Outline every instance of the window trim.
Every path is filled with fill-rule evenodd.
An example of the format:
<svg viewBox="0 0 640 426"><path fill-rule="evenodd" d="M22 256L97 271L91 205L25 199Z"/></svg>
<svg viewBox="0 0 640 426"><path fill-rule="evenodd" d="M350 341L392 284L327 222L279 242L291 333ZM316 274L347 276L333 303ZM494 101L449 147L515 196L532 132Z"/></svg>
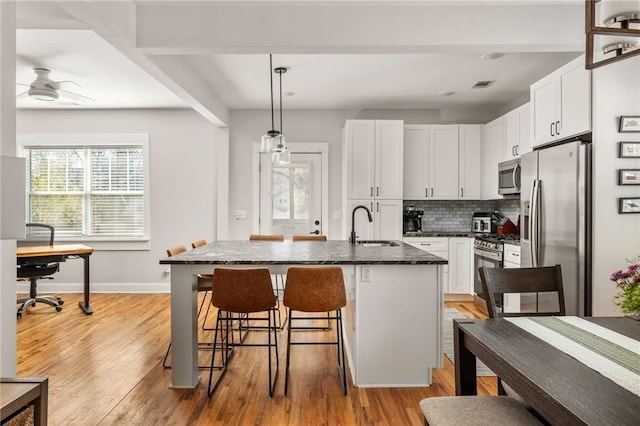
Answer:
<svg viewBox="0 0 640 426"><path fill-rule="evenodd" d="M150 250L150 226L151 222L150 211L149 134L141 133L129 133L91 134L17 134L17 155L26 158L25 149L32 146L46 147L81 146L109 146L142 145L143 151L144 207L144 232L142 237L136 238L107 238L103 237L79 238L70 239L66 238L57 239L57 241L67 243L89 243L95 250ZM25 208L25 216L28 220L29 210Z"/></svg>

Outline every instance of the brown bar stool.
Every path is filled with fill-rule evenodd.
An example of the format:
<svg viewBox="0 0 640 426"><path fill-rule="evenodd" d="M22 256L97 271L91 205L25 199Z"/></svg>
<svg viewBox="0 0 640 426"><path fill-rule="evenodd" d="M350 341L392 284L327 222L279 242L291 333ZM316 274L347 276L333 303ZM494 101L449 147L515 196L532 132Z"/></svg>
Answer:
<svg viewBox="0 0 640 426"><path fill-rule="evenodd" d="M206 276L211 274L198 274L198 292L205 292L203 300L198 311L198 317L199 317L203 307L204 300L208 291L211 291L211 280L208 281L204 278L200 279L200 275ZM186 247L182 245L167 248L167 256L171 257L187 251ZM172 341L169 344L162 362L163 368L171 368L171 365L166 364L172 345ZM198 350L211 350L211 345L208 343L198 342ZM208 366L199 366L198 369L207 369L210 367ZM203 330L205 329L203 322ZM205 322L206 320L206 314L205 316ZM196 243L195 241L192 245ZM208 315L208 308L207 313Z"/></svg>
<svg viewBox="0 0 640 426"><path fill-rule="evenodd" d="M213 274L197 274L197 292L204 292L204 295L202 301L198 310L198 317L199 317L206 301L206 297L208 293L212 290L212 286ZM202 330L208 330L210 331L214 329L206 327L206 323L211 305L212 304L208 303L202 325ZM206 245L208 241L204 240L200 240L194 241L191 245L193 249Z"/></svg>
<svg viewBox="0 0 640 426"><path fill-rule="evenodd" d="M292 235L292 241L327 241L327 237L325 235L307 234L301 235ZM331 330L330 312L327 312L327 326L318 326L300 327L297 329L321 330Z"/></svg>
<svg viewBox="0 0 640 426"><path fill-rule="evenodd" d="M275 321L276 298L273 292L270 273L267 268L247 269L237 269L215 268L213 276L212 305L218 308L208 388L208 396L212 395L219 382L226 372L232 350L237 346L260 346L268 348L269 395L272 397L278 373L278 366L277 329ZM233 314L243 315L258 312L267 312L267 318L261 318L268 321L267 329L268 335L267 343L258 344L254 343L236 343L233 339ZM223 358L221 372L213 382L213 373L219 333L221 337L222 354ZM276 367L275 376L272 375L272 347L275 351L275 357Z"/></svg>
<svg viewBox="0 0 640 426"><path fill-rule="evenodd" d="M277 299L278 319L278 328L282 331L287 320L286 315L283 321L280 311L280 295L283 294L284 288L284 278L283 274L276 273L274 274L275 286L275 290ZM249 239L251 241L284 241L284 235L280 234L250 234ZM248 325L241 327L247 330L250 329L259 329L262 327L250 326Z"/></svg>
<svg viewBox="0 0 640 426"><path fill-rule="evenodd" d="M283 303L288 309L288 317L289 317L286 368L284 394L287 395L291 345L306 345L313 344L337 346L338 367L344 394L347 395L344 346L341 309L346 306L346 294L342 269L338 267L292 267L287 270L287 285L285 289ZM327 318L336 321L336 341L322 342L291 342L291 330L298 329L291 324L298 320L317 320L319 317L299 316L294 316L294 311L310 313L333 312L336 314ZM308 327L299 327L304 330Z"/></svg>

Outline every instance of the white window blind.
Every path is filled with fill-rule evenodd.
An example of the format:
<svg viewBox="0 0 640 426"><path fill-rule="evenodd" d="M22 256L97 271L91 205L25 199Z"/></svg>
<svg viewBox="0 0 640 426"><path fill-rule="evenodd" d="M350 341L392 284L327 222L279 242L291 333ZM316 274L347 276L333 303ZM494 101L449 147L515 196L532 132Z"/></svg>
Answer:
<svg viewBox="0 0 640 426"><path fill-rule="evenodd" d="M81 238L143 238L145 233L145 218L144 145L92 146L25 146L24 150L27 160L27 179L28 221L51 224L56 228L56 237Z"/></svg>

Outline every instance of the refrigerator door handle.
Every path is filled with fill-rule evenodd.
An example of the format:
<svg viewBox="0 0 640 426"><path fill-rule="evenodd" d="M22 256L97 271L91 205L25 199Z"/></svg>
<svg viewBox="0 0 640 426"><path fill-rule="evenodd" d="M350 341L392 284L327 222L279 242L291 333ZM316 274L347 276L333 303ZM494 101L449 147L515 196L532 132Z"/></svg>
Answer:
<svg viewBox="0 0 640 426"><path fill-rule="evenodd" d="M541 182L537 179L533 181L531 196L531 212L530 229L531 253L532 267L538 267L539 255L539 194L540 188L539 183Z"/></svg>

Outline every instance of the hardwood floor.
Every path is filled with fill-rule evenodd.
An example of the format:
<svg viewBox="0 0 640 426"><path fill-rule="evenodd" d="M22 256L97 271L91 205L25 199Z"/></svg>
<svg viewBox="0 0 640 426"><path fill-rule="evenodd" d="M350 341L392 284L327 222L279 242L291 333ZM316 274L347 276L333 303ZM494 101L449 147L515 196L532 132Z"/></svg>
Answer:
<svg viewBox="0 0 640 426"><path fill-rule="evenodd" d="M170 370L162 368L162 361L170 336L170 300L168 294L92 294L93 316L87 316L76 306L83 296L79 294L64 294L65 305L61 313L43 304L29 308L18 322L18 375L22 377L49 377L49 425L169 424L280 425L323 424L360 425L423 425L424 421L418 404L421 399L431 396L452 395L454 391L453 365L444 356L444 368L433 371L434 384L428 388L356 388L350 385L347 397L343 396L336 367L335 348L319 346L298 346L292 352L288 397L283 396L286 330L279 333L280 373L273 398L268 397L266 348L238 348L231 361L227 373L212 398L207 397L208 370L200 370L201 382L195 390L169 389ZM495 377L479 378L479 394L495 394L496 385ZM470 303L448 303L447 307L455 307L469 317L483 317ZM297 333L303 338L316 339L329 335L329 331ZM247 338L260 340L266 333L255 330ZM201 364L209 362L210 352L202 352ZM213 338L211 332L203 332L201 340ZM213 326L214 320L210 314L208 322Z"/></svg>

